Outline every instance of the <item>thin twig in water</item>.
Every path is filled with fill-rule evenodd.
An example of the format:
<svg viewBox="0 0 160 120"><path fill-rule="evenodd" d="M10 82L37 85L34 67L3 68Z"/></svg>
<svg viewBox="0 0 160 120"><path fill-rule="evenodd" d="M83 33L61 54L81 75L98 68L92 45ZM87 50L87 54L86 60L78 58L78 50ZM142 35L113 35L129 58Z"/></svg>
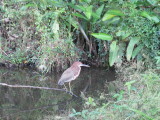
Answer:
<svg viewBox="0 0 160 120"><path fill-rule="evenodd" d="M22 85L11 85L4 83L0 83L1 86L4 86L16 88L28 88L41 89L47 89L61 91L65 91L66 93L70 93L69 94L74 96L77 97L76 95L64 89L53 88L43 87L34 86Z"/></svg>

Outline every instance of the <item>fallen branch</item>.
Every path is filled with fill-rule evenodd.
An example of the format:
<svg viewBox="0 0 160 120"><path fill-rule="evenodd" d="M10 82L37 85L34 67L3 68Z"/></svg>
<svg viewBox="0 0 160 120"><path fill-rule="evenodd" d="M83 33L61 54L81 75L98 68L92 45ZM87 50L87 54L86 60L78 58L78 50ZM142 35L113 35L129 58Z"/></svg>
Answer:
<svg viewBox="0 0 160 120"><path fill-rule="evenodd" d="M78 21L77 20L79 27L79 28L82 34L86 40L87 45L88 43L89 49L90 54L92 49L92 44L89 43L91 43L89 39L84 30Z"/></svg>
<svg viewBox="0 0 160 120"><path fill-rule="evenodd" d="M4 86L16 88L28 88L41 89L47 89L61 91L65 91L66 93L70 93L69 94L74 96L77 97L76 95L64 89L53 88L43 87L33 86L19 85L11 85L4 83L0 83L1 86Z"/></svg>

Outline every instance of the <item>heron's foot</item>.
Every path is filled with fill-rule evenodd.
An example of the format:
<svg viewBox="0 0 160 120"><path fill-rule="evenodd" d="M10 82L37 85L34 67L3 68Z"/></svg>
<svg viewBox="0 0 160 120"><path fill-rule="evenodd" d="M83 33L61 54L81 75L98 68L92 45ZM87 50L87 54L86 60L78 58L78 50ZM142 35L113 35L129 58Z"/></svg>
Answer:
<svg viewBox="0 0 160 120"><path fill-rule="evenodd" d="M73 95L73 92L70 90L69 92Z"/></svg>
<svg viewBox="0 0 160 120"><path fill-rule="evenodd" d="M63 90L68 91L68 89L67 88L63 88Z"/></svg>
<svg viewBox="0 0 160 120"><path fill-rule="evenodd" d="M66 86L65 85L64 83L64 88L63 88L67 93L68 90Z"/></svg>

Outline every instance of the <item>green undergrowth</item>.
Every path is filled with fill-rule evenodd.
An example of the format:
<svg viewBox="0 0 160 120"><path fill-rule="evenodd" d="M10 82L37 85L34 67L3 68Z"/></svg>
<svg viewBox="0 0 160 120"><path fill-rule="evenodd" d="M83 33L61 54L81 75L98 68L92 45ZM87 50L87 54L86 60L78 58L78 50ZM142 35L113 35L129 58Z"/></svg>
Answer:
<svg viewBox="0 0 160 120"><path fill-rule="evenodd" d="M130 67L131 68L125 68L121 69L118 73L117 81L109 82L111 83L106 83L106 92L105 92L100 93L100 97L99 98L95 98L89 97L84 98L86 102L85 103L82 111L76 111L74 108L73 111L69 116L78 120L80 119L91 120L159 120L160 118L159 114L160 112L160 104L159 100L160 96L160 75L154 70L146 70L145 72L135 71L136 70ZM110 92L108 94L107 91L108 91Z"/></svg>
<svg viewBox="0 0 160 120"><path fill-rule="evenodd" d="M59 70L65 69L76 60L88 61L88 63L93 63L98 66L120 66L127 61L129 62L136 61L140 62L141 61L145 63L144 66L150 68L149 63L156 64L156 68L160 68L160 54L159 49L160 43L159 39L160 35L159 28L160 28L159 7L159 0L148 0L144 1L138 0L99 0L69 0L71 1L63 0L4 0L0 2L0 63L4 63L13 64L17 66L21 64L30 65L30 63L34 65L43 72L49 72L56 68Z"/></svg>
<svg viewBox="0 0 160 120"><path fill-rule="evenodd" d="M0 31L0 63L4 63L13 64L17 66L21 64L34 64L40 71L44 72L48 72L56 68L58 71L66 68L68 63L69 64L75 61L79 58L78 55L77 49L74 44L70 26L67 26L67 24L62 24L66 18L62 17L65 12L66 7L62 9L57 7L53 2L52 4L48 3L44 4L43 1L23 1L15 0L11 1L7 0L2 2L0 8L0 17L2 18L0 21L0 27L2 30L2 35ZM47 10L49 5L52 9Z"/></svg>

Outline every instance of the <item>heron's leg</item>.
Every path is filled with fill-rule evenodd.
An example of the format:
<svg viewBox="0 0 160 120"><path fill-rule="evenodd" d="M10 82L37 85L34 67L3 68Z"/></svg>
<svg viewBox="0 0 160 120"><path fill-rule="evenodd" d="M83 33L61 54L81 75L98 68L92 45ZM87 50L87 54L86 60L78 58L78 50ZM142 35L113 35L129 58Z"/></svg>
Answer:
<svg viewBox="0 0 160 120"><path fill-rule="evenodd" d="M72 82L69 82L70 93L72 93L70 83Z"/></svg>

